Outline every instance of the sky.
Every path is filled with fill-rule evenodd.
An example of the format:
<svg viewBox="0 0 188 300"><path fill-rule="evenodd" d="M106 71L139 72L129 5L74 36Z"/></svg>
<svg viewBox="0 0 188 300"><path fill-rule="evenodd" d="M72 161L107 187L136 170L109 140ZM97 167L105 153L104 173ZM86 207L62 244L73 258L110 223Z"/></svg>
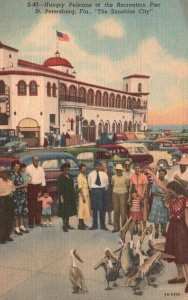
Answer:
<svg viewBox="0 0 188 300"><path fill-rule="evenodd" d="M188 14L188 0L160 0L156 1L142 0L86 0L73 1L65 0L36 1L16 0L0 0L0 41L19 50L19 58L33 62L42 64L47 58L52 57L58 48L61 56L69 60L74 67L77 79L91 83L122 90L123 86L123 77L133 74L142 74L150 76L149 83L149 124L154 125L160 124L165 125L171 124L188 125ZM56 30L69 34L70 42L57 42ZM93 4L88 10L89 14L80 13L80 7L75 7L81 4ZM135 10L136 13L112 14L110 9L119 10ZM45 9L68 10L69 13L45 13ZM145 7L127 7L117 8L118 3L125 4L145 5ZM46 2L52 5L60 5L65 7L61 8L38 6ZM113 4L112 8L105 8L104 3ZM107 13L99 14L99 9L107 10ZM40 13L35 13L35 9L40 9ZM69 12L74 11L74 16ZM95 6L100 3L100 7Z"/></svg>

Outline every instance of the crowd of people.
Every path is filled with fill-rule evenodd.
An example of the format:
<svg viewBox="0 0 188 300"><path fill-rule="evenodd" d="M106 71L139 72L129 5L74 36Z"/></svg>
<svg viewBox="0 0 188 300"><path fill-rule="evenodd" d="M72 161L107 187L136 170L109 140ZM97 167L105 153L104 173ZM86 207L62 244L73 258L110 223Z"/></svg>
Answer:
<svg viewBox="0 0 188 300"><path fill-rule="evenodd" d="M166 169L162 168L158 169L154 163L142 169L139 164L135 164L133 170L131 161L125 158L124 165L118 163L113 169L108 167L107 162L94 161L94 170L87 175L87 168L85 164L81 164L76 186L70 171L70 163L64 163L61 167L61 173L57 181L57 190L59 199L58 216L62 218L64 232L74 229L70 223L70 216L78 216L78 230L109 230L109 225L113 226L112 233L117 233L126 222L130 216L135 220L134 235L141 235L148 222L153 223L155 231L155 239L159 238L159 228L161 231L161 235L166 237L166 253L174 255L178 273L176 278L169 280L169 284L184 283L188 278L188 166L188 158L183 157L179 163L179 171L174 174L174 176L170 182L165 178L167 173ZM43 168L39 165L40 158L36 154L32 159L32 164L26 166L18 161L14 161L11 166L11 172L8 173L6 168L0 166L0 243L3 244L8 241L12 241L11 233L13 227L15 235L22 235L29 232L25 220L27 216L28 222L28 227L31 228L42 224L43 227L52 226L51 213L51 208L53 200L46 189L45 174ZM92 226L88 227L88 219L92 219ZM188 283L184 292L188 293Z"/></svg>

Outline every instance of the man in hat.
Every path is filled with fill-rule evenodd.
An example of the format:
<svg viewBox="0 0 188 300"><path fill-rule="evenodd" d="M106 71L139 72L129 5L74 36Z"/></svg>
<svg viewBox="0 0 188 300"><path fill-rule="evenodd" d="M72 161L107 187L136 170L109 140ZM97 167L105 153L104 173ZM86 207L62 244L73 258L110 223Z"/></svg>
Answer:
<svg viewBox="0 0 188 300"><path fill-rule="evenodd" d="M101 163L95 160L94 165L95 170L89 173L88 178L88 183L91 195L92 214L93 218L93 224L90 230L93 230L98 229L98 220L97 222L98 217L98 213L99 211L100 224L100 228L104 230L107 230L105 223L105 213L106 209L105 200L105 192L108 188L109 183L107 174L106 173L101 171Z"/></svg>
<svg viewBox="0 0 188 300"><path fill-rule="evenodd" d="M8 241L13 241L13 240L10 236L13 226L13 204L12 195L15 190L15 188L12 182L13 181L8 180L8 173L6 168L2 166L0 168L0 244L5 244L7 240Z"/></svg>
<svg viewBox="0 0 188 300"><path fill-rule="evenodd" d="M176 172L175 172L174 176L174 180L178 181L181 184L186 188L188 188L188 158L186 157L182 157L180 161L178 162L179 166L179 170Z"/></svg>
<svg viewBox="0 0 188 300"><path fill-rule="evenodd" d="M128 185L128 180L127 176L123 173L123 168L121 164L117 164L115 168L116 172L116 174L112 176L113 194L113 199L114 219L114 228L113 233L118 232L120 229L120 215L121 217L121 226L125 226L124 225L128 216L126 215L128 214L127 209L128 189L127 187Z"/></svg>

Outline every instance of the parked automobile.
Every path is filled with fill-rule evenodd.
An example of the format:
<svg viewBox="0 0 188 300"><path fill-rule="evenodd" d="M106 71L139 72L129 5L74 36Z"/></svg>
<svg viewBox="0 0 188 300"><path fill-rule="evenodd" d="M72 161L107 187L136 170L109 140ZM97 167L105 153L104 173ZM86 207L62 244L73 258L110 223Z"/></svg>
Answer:
<svg viewBox="0 0 188 300"><path fill-rule="evenodd" d="M135 143L142 144L150 151L164 151L172 155L171 160L172 160L174 164L180 160L182 156L182 152L176 147L174 145L161 142L156 142L159 140L152 141L154 140L146 140L141 139L137 140L129 140L125 142L128 143ZM164 139L159 139L162 140Z"/></svg>
<svg viewBox="0 0 188 300"><path fill-rule="evenodd" d="M170 147L175 147L180 151L187 154L188 152L188 143L182 143L179 138L171 137L167 137L162 139L157 139L156 141L161 144L170 145Z"/></svg>
<svg viewBox="0 0 188 300"><path fill-rule="evenodd" d="M15 136L0 136L0 147L5 149L9 152L23 151L27 151L28 149L28 144L25 142L21 141L19 137Z"/></svg>
<svg viewBox="0 0 188 300"><path fill-rule="evenodd" d="M73 176L75 185L76 188L77 184L77 177L79 173L79 165L78 161L74 158L74 156L69 153L66 153L61 150L60 151L56 150L50 151L52 150L43 150L39 152L33 151L28 151L27 153L23 152L21 153L17 153L16 156L21 162L26 164L27 165L31 164L32 162L32 157L35 155L39 155L40 159L40 165L44 168L46 181L46 187L48 191L53 198L54 199L53 210L53 214L57 213L58 202L57 191L57 180L58 176L62 173L60 169L61 165L66 162L70 163L70 171Z"/></svg>
<svg viewBox="0 0 188 300"><path fill-rule="evenodd" d="M84 146L86 147L68 147L63 149L63 151L71 154L76 158L79 163L83 163L87 165L88 169L88 172L92 170L93 169L93 165L95 160L107 160L111 158L111 156L109 152L106 149L94 147L88 147Z"/></svg>
<svg viewBox="0 0 188 300"><path fill-rule="evenodd" d="M8 153L7 155L1 156L0 157L0 166L6 167L8 170L11 168L11 163L17 159L13 156L10 156Z"/></svg>
<svg viewBox="0 0 188 300"><path fill-rule="evenodd" d="M166 151L156 150L149 150L145 147L143 143L139 143L140 150L141 148L144 153L152 154L154 161L158 166L162 166L166 168L171 167L174 165L173 156ZM131 149L129 148L133 146L131 145L136 145L135 143L133 144L129 142L130 143L126 143L127 145L127 149Z"/></svg>
<svg viewBox="0 0 188 300"><path fill-rule="evenodd" d="M133 164L138 163L142 166L148 165L149 164L153 162L153 156L147 152L147 149L143 151L142 147L141 147L136 144L132 145L132 147L129 147L128 144L124 143L120 144L111 144L103 145L99 146L99 147L107 149L111 155L112 159L113 159L114 163L123 163L125 159L125 158L129 158L132 160Z"/></svg>

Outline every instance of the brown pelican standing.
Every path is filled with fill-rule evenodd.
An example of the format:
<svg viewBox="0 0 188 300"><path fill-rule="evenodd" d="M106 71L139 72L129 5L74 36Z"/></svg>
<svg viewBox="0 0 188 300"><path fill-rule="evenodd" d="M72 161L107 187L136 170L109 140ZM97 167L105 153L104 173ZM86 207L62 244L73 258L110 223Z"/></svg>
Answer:
<svg viewBox="0 0 188 300"><path fill-rule="evenodd" d="M114 282L113 286L115 287L117 286L116 281L118 277L120 267L119 262L119 260L109 248L106 248L105 251L105 257L96 265L94 269L96 270L100 267L103 267L105 271L105 275L107 282L108 286L107 284L106 290L110 290L112 289L109 284L111 281L115 281Z"/></svg>
<svg viewBox="0 0 188 300"><path fill-rule="evenodd" d="M85 280L83 274L80 269L76 266L76 259L83 263L83 262L76 252L74 249L70 251L71 256L72 260L72 262L69 274L71 283L73 284L73 293L78 293L80 291L86 292L88 291L86 286L85 284Z"/></svg>

